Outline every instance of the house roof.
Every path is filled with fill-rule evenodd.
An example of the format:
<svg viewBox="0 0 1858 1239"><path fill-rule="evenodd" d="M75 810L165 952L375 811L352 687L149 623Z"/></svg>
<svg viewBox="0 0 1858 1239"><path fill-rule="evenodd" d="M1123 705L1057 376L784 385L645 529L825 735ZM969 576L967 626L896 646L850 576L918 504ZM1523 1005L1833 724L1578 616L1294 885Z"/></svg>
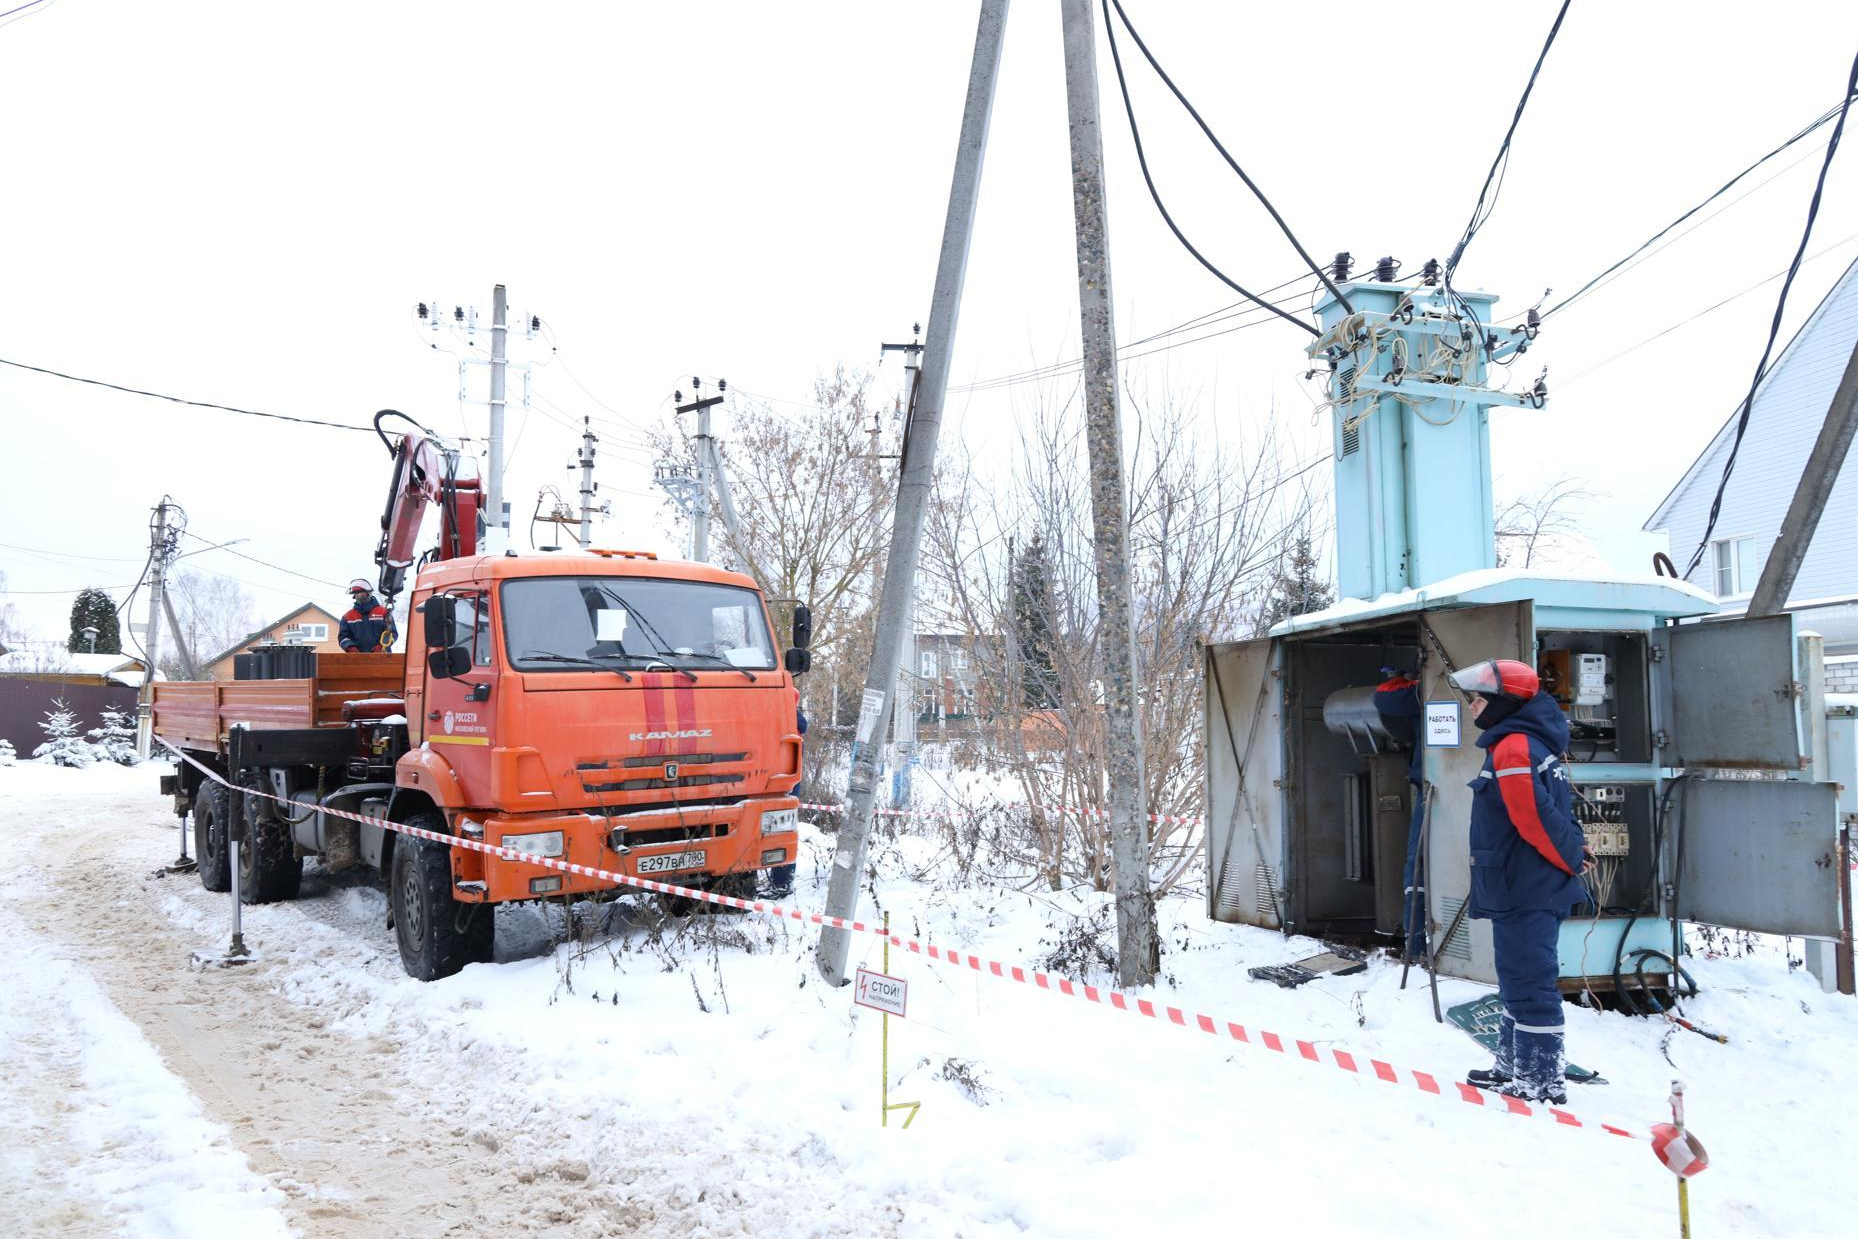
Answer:
<svg viewBox="0 0 1858 1239"><path fill-rule="evenodd" d="M20 646L0 656L0 675L38 675L61 674L92 676L138 688L144 680L145 665L138 657L122 654L69 652L55 642Z"/></svg>
<svg viewBox="0 0 1858 1239"><path fill-rule="evenodd" d="M202 671L241 651L248 645L272 630L287 624L307 612L315 611L332 624L339 622L335 615L314 602L306 602L287 614L249 633L231 646L201 663L200 667Z"/></svg>
<svg viewBox="0 0 1858 1239"><path fill-rule="evenodd" d="M1647 533L1666 529L1671 510L1688 489L1708 472L1720 477L1720 470L1708 470L1733 434L1741 405L1739 400L1714 436L1664 498L1642 527ZM1756 390L1754 400L1756 406L1782 373L1799 345L1812 334L1829 309L1850 286L1858 285L1858 260L1854 260L1828 291L1766 372ZM1797 446L1802 463L1813 446L1811 439L1802 439Z"/></svg>

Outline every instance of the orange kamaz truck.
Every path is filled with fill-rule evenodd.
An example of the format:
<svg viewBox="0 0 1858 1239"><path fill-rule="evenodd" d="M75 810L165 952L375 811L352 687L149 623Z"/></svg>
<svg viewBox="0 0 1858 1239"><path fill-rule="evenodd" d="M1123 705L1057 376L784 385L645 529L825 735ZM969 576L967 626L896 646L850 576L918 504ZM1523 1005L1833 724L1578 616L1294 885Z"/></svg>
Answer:
<svg viewBox="0 0 1858 1239"><path fill-rule="evenodd" d="M340 809L542 856L724 893L752 895L759 870L794 862L802 750L794 676L809 669L810 616L795 603L791 647L778 652L768 605L750 578L701 563L673 562L635 551L479 554L476 479L458 477L458 455L421 430L392 443L375 420L394 457L394 478L376 557L388 606L404 585L422 510L440 511L440 545L415 573L405 653L343 654L272 651L251 658L244 680L155 684L152 731L244 791L228 789L184 762L164 781L178 814L191 813L201 883L211 891L229 889L229 840L238 838L241 898L256 903L295 897L305 856L335 870L366 864L385 874L397 943L408 974L429 981L492 957L495 903L599 893L611 883L409 836L323 811Z"/></svg>

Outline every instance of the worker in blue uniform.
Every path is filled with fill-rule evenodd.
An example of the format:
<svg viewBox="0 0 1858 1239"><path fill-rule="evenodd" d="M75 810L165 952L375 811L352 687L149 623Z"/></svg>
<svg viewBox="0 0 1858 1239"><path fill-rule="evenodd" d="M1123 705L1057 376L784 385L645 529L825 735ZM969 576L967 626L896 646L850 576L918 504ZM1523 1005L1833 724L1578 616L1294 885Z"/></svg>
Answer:
<svg viewBox="0 0 1858 1239"><path fill-rule="evenodd" d="M1541 692L1537 672L1525 663L1497 658L1452 673L1450 683L1469 694L1473 720L1482 733L1475 742L1487 751L1482 770L1472 784L1470 917L1490 920L1500 996L1505 1008L1494 1067L1469 1073L1468 1083L1527 1101L1565 1104L1564 1020L1559 988L1558 931L1573 906L1589 898L1580 878L1593 863L1573 813L1572 792L1562 759L1570 735L1566 718L1553 698Z"/></svg>
<svg viewBox="0 0 1858 1239"><path fill-rule="evenodd" d="M1412 808L1403 871L1403 956L1408 962L1426 953L1426 897L1423 874L1419 872L1419 850L1425 815L1424 743L1419 682L1394 668L1381 668L1387 678L1377 687L1373 700L1377 712L1395 737L1411 741L1407 777L1411 788Z"/></svg>

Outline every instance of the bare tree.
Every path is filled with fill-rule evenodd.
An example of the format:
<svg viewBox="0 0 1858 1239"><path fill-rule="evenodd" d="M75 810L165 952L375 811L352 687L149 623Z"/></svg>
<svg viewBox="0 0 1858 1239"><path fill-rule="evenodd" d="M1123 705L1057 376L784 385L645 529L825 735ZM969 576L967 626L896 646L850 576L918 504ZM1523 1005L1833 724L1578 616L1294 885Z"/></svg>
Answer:
<svg viewBox="0 0 1858 1239"><path fill-rule="evenodd" d="M1579 534L1579 509L1597 496L1563 474L1538 489L1512 499L1498 510L1495 522L1496 557L1499 567L1540 567L1539 560L1568 552Z"/></svg>
<svg viewBox="0 0 1858 1239"><path fill-rule="evenodd" d="M1039 880L1055 888L1072 879L1106 890L1111 882L1101 683L1087 472L1078 445L1077 409L1040 409L1023 422L1017 455L997 494L980 484L969 461L945 469L931 521L926 568L950 629L967 633L988 683L999 686L982 708L992 716L987 745L994 761L1013 779L1025 804L1023 862ZM1147 802L1159 819L1149 827L1157 894L1183 879L1203 847L1202 834L1183 820L1201 812L1202 645L1210 638L1242 630L1261 603L1286 541L1303 528L1310 498L1286 487L1274 428L1267 426L1252 442L1226 447L1210 440L1185 408L1165 394L1154 402L1130 398L1135 431L1130 479L1131 545ZM1046 623L1039 625L1040 662L1049 661L1055 709L1029 709L1025 703L1026 573L1014 588L1013 561L1035 535L1044 561Z"/></svg>
<svg viewBox="0 0 1858 1239"><path fill-rule="evenodd" d="M805 601L813 612L816 673L801 680L805 707L828 741L839 720L830 716L835 695L854 713L872 640L875 600L887 544L896 477L892 463L877 459L872 431L875 413L869 375L840 369L816 381L813 408L795 413L780 412L764 402L736 399L723 428L723 451L742 533L740 544L725 531L719 542L728 555L759 582L781 621L790 613L790 600ZM690 445L667 433L657 440L661 452L690 456Z"/></svg>
<svg viewBox="0 0 1858 1239"><path fill-rule="evenodd" d="M29 633L14 604L4 600L7 591L6 574L0 570L0 646L12 647L28 639Z"/></svg>
<svg viewBox="0 0 1858 1239"><path fill-rule="evenodd" d="M250 595L233 579L185 569L169 579L166 586L181 630L180 635L203 674L205 662L247 638L261 623ZM164 642L159 671L170 678L184 678L186 674L181 655ZM155 622L166 622L162 617L155 617Z"/></svg>

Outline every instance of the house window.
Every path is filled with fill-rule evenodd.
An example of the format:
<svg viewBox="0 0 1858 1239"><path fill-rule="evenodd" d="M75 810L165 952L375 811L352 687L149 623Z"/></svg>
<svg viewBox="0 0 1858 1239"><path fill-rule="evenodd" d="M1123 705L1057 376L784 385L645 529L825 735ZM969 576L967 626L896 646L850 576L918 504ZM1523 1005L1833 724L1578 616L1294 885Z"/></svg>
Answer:
<svg viewBox="0 0 1858 1239"><path fill-rule="evenodd" d="M1761 571L1764 557L1758 555L1756 541L1754 537L1734 537L1712 541L1712 559L1715 575L1715 592L1720 599L1751 595Z"/></svg>

